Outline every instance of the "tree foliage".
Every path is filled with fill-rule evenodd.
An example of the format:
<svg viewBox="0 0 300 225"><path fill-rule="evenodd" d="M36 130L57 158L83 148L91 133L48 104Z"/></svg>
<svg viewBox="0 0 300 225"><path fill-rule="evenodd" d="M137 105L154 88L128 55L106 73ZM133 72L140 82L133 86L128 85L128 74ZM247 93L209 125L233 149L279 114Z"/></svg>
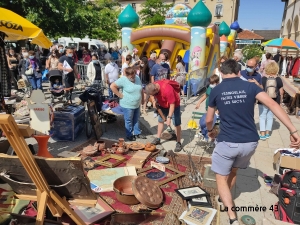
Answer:
<svg viewBox="0 0 300 225"><path fill-rule="evenodd" d="M161 0L147 0L141 5L143 10L139 11L139 14L142 22L142 26L149 25L156 25L165 24L165 16L167 12L173 5L174 4L166 4Z"/></svg>
<svg viewBox="0 0 300 225"><path fill-rule="evenodd" d="M98 12L98 16L96 17L96 21L94 21L97 26L94 26L91 31L91 37L95 38L99 38L104 41L110 43L119 39L120 37L120 31L121 27L119 25L117 20L120 13L120 5L117 1L109 0L97 0L95 6L97 8L95 8Z"/></svg>
<svg viewBox="0 0 300 225"><path fill-rule="evenodd" d="M82 38L88 36L91 38L98 38L104 41L113 41L118 39L117 11L115 7L119 5L118 1L114 0L96 0L92 1L82 0L12 0L8 1L0 1L0 7L3 7L13 11L18 14L24 17L42 29L47 36L53 38L57 38L63 36L78 37Z"/></svg>
<svg viewBox="0 0 300 225"><path fill-rule="evenodd" d="M261 46L256 44L252 44L254 45L249 45L245 46L242 50L243 55L245 60L248 60L255 57L261 57L263 53L262 49L261 51Z"/></svg>

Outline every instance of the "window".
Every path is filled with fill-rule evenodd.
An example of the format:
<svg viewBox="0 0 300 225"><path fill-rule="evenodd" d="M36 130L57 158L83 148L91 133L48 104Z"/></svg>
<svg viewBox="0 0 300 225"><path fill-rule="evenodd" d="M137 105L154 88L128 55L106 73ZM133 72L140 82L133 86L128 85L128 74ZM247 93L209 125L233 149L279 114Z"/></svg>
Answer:
<svg viewBox="0 0 300 225"><path fill-rule="evenodd" d="M223 5L221 4L217 4L215 10L215 16L218 17L222 17L223 15Z"/></svg>
<svg viewBox="0 0 300 225"><path fill-rule="evenodd" d="M136 12L136 3L132 3L132 7Z"/></svg>
<svg viewBox="0 0 300 225"><path fill-rule="evenodd" d="M189 0L184 0L184 3L189 3Z"/></svg>

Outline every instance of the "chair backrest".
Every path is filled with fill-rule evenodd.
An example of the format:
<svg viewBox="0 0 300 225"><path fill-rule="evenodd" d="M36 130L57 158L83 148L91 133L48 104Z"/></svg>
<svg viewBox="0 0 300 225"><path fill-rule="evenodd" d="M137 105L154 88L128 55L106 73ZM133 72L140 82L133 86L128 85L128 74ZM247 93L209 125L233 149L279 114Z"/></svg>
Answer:
<svg viewBox="0 0 300 225"><path fill-rule="evenodd" d="M193 111L192 114L192 119L201 119L202 117L205 113L197 112Z"/></svg>
<svg viewBox="0 0 300 225"><path fill-rule="evenodd" d="M200 120L205 113L197 112L193 111L192 114L192 119L199 119ZM218 118L215 124L215 125L219 125L220 121L220 119Z"/></svg>

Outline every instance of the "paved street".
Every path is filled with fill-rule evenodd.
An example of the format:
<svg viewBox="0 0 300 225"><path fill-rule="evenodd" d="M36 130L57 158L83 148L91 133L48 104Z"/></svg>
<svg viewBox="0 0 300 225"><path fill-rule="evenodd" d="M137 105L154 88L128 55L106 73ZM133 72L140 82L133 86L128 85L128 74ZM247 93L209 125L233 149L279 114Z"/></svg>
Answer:
<svg viewBox="0 0 300 225"><path fill-rule="evenodd" d="M266 206L267 212L238 212L239 219L243 215L250 215L256 219L256 224L284 224L283 222L274 220L273 212L269 210L271 206L277 202L277 197L273 194L269 193L269 187L263 182L263 173L272 176L276 173L273 168L273 153L276 149L289 146L289 132L281 123L278 119L275 119L273 126L273 131L269 140L263 141L259 141L259 145L248 169L238 171L237 183L232 191L234 198L235 206L256 206L261 207ZM185 151L192 151L194 155L200 155L204 157L211 157L211 150L207 152L203 150L195 135L197 131L188 129L188 122L192 116L192 112L195 111L195 106L200 96L189 99L186 105L181 104L182 118L182 141ZM157 131L157 119L153 115L154 110L150 109L147 114L141 116L141 127L143 134L147 136L147 140L140 140L145 143L152 141ZM78 146L87 141L84 130L77 139L76 137L76 142L56 142L50 138L49 149L51 154L56 155L60 152L73 149L74 147ZM122 116L119 116L117 122L106 125L106 131L103 135L104 138L118 139L120 137L125 137L124 122ZM175 141L162 141L162 145L165 150L175 149ZM220 218L220 224L227 224L228 220L227 213L221 211ZM294 116L290 116L291 120L298 129L300 129L300 121ZM256 105L255 112L255 121L258 129L259 125L258 107ZM35 145L33 146L37 149L36 141L31 138L26 141ZM205 111L203 102L198 112L203 112Z"/></svg>

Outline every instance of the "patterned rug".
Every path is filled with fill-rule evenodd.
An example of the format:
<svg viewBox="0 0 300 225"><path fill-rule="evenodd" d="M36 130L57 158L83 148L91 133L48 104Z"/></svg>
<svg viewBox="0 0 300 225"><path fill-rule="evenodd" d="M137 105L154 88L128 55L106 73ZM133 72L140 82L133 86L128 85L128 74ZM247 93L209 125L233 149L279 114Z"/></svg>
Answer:
<svg viewBox="0 0 300 225"><path fill-rule="evenodd" d="M176 181L172 181L160 187L165 195L163 207L153 211L154 212L170 212L174 214L179 217L185 209L184 202L174 190L178 188ZM130 213L137 212L141 209L147 209L144 205L140 204L131 206L123 204L117 201L116 197L114 192L106 192L99 195L119 213ZM217 194L217 190L213 188L207 188L202 185L203 184L195 183L187 176L183 176L181 179L184 187L199 186L207 191L211 196L211 200L213 208L217 209L217 204L214 199L215 195ZM184 154L177 154L176 160L180 171L186 174L190 173L189 163L189 159L187 154L183 153ZM192 159L198 171L200 171L203 178L205 169L204 164L211 164L211 159L206 157L192 156ZM90 144L96 143L94 139L90 139L85 143L77 147L72 151L76 152L80 151L85 147ZM174 222L172 218L166 217L162 224L167 225L174 225ZM134 153L134 151L130 151L125 157L129 159ZM217 225L217 215L216 215L211 225ZM173 173L167 170L166 178L172 176ZM109 218L105 219L107 220L96 224L108 224ZM106 167L96 165L96 169L102 169ZM151 164L149 162L155 159L151 159L144 167L144 168ZM119 168L125 166L125 163L118 165Z"/></svg>

